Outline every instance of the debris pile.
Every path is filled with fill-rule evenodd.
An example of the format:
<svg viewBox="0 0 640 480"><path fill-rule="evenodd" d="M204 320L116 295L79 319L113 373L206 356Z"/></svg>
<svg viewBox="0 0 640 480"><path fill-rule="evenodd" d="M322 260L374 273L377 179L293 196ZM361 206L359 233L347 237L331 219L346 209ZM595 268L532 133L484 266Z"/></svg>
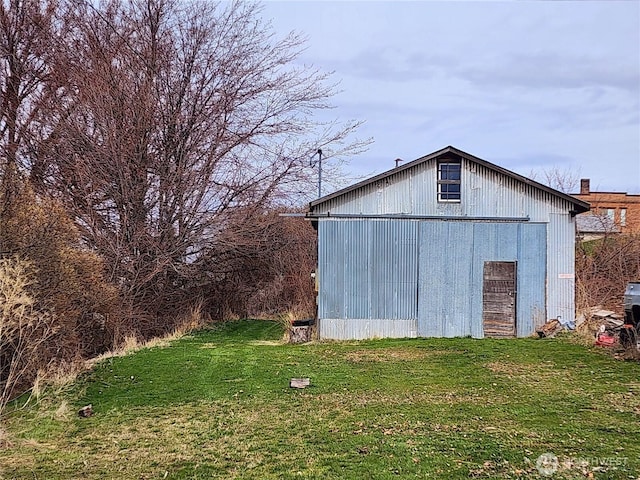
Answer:
<svg viewBox="0 0 640 480"><path fill-rule="evenodd" d="M612 311L604 309L600 306L596 306L579 315L576 321L577 330L586 336L591 336L596 339L596 344L603 346L610 346L616 343L624 323L623 316Z"/></svg>
<svg viewBox="0 0 640 480"><path fill-rule="evenodd" d="M565 329L570 330L576 330L576 322L573 320L565 320L560 317L556 319L552 319L548 320L545 324L538 328L536 331L540 338L553 338L557 334Z"/></svg>
<svg viewBox="0 0 640 480"><path fill-rule="evenodd" d="M558 319L554 319L546 321L546 323L536 330L536 332L540 338L552 338L564 328Z"/></svg>
<svg viewBox="0 0 640 480"><path fill-rule="evenodd" d="M540 338L551 338L564 330L574 330L586 337L595 338L598 345L612 345L617 342L620 330L623 328L623 316L613 311L607 310L601 306L597 306L589 309L578 315L574 321L565 321L561 318L549 320L535 331Z"/></svg>

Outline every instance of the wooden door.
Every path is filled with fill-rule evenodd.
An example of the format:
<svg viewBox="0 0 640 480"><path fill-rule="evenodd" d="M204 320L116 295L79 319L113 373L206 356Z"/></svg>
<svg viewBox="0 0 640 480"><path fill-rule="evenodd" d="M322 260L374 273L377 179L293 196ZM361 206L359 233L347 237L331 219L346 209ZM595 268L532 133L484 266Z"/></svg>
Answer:
<svg viewBox="0 0 640 480"><path fill-rule="evenodd" d="M511 338L516 336L516 262L498 262L488 261L484 263L483 278L483 328L485 337L502 338Z"/></svg>

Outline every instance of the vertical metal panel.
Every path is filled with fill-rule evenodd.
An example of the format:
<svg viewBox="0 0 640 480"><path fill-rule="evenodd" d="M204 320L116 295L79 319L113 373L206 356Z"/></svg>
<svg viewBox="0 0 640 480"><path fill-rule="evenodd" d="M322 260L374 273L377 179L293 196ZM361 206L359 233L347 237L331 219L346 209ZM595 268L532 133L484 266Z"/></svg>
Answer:
<svg viewBox="0 0 640 480"><path fill-rule="evenodd" d="M337 222L340 227L339 231L335 232L334 237L341 240L342 249L336 248L333 252L341 255L333 260L340 261L342 273L344 280L343 286L344 298L342 299L344 318L362 318L369 311L369 297L367 293L369 289L368 277L369 259L363 246L369 241L367 222L361 220L353 222Z"/></svg>
<svg viewBox="0 0 640 480"><path fill-rule="evenodd" d="M318 271L320 287L318 311L321 338L368 338L377 336L406 337L416 336L417 297L417 222L397 220L354 220L324 219L319 222L319 258Z"/></svg>
<svg viewBox="0 0 640 480"><path fill-rule="evenodd" d="M483 338L482 313L482 280L484 261L512 261L517 263L518 272L517 311L517 336L528 336L535 330L536 322L544 312L545 305L546 239L546 226L542 224L473 223L469 222L420 222L420 251L418 336L471 336L475 338Z"/></svg>
<svg viewBox="0 0 640 480"><path fill-rule="evenodd" d="M417 225L417 221L388 221L377 220L369 222L370 232L369 255L370 261L370 282L372 286L371 307L370 318L387 318L404 319L417 317Z"/></svg>
<svg viewBox="0 0 640 480"><path fill-rule="evenodd" d="M324 222L320 222L318 226L318 267L316 273L318 277L319 286L318 297L318 314L320 318L326 317L335 318L344 318L343 303L337 292L344 291L344 273L342 257L343 247L339 244L345 241L336 235L331 223ZM334 286L328 289L327 286Z"/></svg>
<svg viewBox="0 0 640 480"><path fill-rule="evenodd" d="M574 218L567 213L563 214L551 214L549 226L548 245L549 258L548 263L549 272L547 285L548 291L548 318L575 319L575 229Z"/></svg>
<svg viewBox="0 0 640 480"><path fill-rule="evenodd" d="M335 220L319 223L319 258L318 271L320 286L318 304L320 318L365 318L369 310L369 287L368 280L369 260L366 249L368 242L368 223L363 220L344 221Z"/></svg>
<svg viewBox="0 0 640 480"><path fill-rule="evenodd" d="M471 282L473 265L472 252L473 222L421 222L420 231L418 336L439 337L470 336L471 304L472 287Z"/></svg>
<svg viewBox="0 0 640 480"><path fill-rule="evenodd" d="M517 319L516 323L517 331L517 336L522 337L528 336L535 332L536 328L542 325L546 320L546 302L547 294L546 290L547 258L547 224L522 224L519 231L518 248L518 264Z"/></svg>
<svg viewBox="0 0 640 480"><path fill-rule="evenodd" d="M482 337L482 267L485 261L516 261L518 270L517 313L517 336L529 336L545 315L546 225L526 223L384 220L331 220L320 220L319 230L320 250L318 271L320 284L319 305L320 331L322 338L368 338L378 336L408 337L417 335L424 336L465 336Z"/></svg>

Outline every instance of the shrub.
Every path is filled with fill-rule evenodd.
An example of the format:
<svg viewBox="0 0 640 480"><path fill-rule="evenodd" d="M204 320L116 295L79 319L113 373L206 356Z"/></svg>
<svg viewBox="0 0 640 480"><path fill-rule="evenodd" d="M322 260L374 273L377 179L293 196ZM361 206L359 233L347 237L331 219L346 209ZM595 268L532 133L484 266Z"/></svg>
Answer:
<svg viewBox="0 0 640 480"><path fill-rule="evenodd" d="M28 262L18 258L0 258L0 413L15 394L23 391L36 376L38 368L48 361L45 351L45 342L50 341L55 333L55 328L52 316L45 312L38 311L29 289L34 283L33 266Z"/></svg>
<svg viewBox="0 0 640 480"><path fill-rule="evenodd" d="M590 307L599 305L622 314L622 302L626 284L630 281L640 279L640 234L633 235L608 236L602 239L578 244L576 254L576 302L578 311L583 311Z"/></svg>
<svg viewBox="0 0 640 480"><path fill-rule="evenodd" d="M102 259L81 245L76 227L60 205L54 200L37 196L27 183L19 181L9 189L4 189L0 196L0 249L3 266L5 299L22 299L22 304L12 300L10 310L4 310L5 333L2 353L4 389L9 396L30 387L38 369L51 371L53 367L100 353L112 347L120 321L117 288L104 279ZM29 352L29 363L20 363L25 351Z"/></svg>

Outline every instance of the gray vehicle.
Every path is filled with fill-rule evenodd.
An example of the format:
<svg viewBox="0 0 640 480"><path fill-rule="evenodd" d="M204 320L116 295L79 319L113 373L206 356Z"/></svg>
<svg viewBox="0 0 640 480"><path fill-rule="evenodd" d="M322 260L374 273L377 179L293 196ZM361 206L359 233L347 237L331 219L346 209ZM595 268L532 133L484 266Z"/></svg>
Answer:
<svg viewBox="0 0 640 480"><path fill-rule="evenodd" d="M623 327L620 332L620 343L626 347L637 346L640 335L640 281L628 282L624 296L624 310L625 318Z"/></svg>

